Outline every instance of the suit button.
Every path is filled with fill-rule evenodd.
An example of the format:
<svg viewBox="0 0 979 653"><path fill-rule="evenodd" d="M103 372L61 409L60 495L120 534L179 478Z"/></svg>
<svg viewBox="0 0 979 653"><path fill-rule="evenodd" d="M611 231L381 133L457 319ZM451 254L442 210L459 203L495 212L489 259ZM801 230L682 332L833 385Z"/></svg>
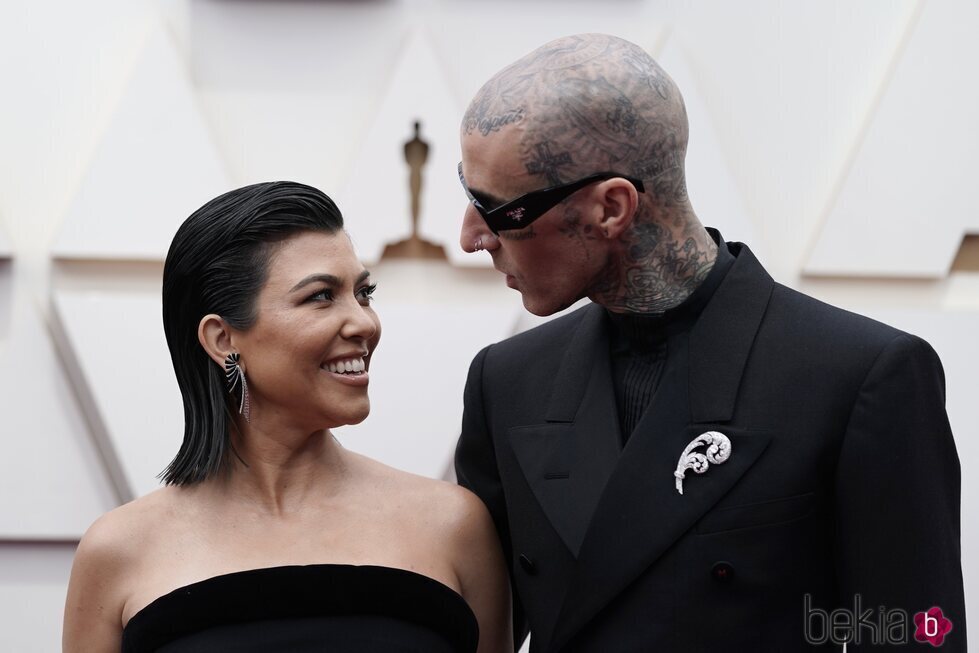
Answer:
<svg viewBox="0 0 979 653"><path fill-rule="evenodd" d="M529 575L536 575L537 571L537 567L533 560L524 554L520 554L518 559L521 566L525 572Z"/></svg>
<svg viewBox="0 0 979 653"><path fill-rule="evenodd" d="M734 579L734 568L728 561L718 561L713 566L711 572L712 577L718 582L727 583Z"/></svg>

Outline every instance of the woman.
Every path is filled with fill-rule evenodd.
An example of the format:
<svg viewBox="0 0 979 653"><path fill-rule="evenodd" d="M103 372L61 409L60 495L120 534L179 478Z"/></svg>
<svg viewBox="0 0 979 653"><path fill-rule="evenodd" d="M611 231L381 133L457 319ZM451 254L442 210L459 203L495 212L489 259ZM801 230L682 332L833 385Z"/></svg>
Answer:
<svg viewBox="0 0 979 653"><path fill-rule="evenodd" d="M86 533L77 550L68 591L63 639L64 652L315 651L475 651L484 652L511 651L509 587L493 524L481 502L462 488L398 471L341 448L329 430L367 418L370 362L380 334L380 323L370 304L374 285L354 253L336 205L320 191L297 183L277 182L244 187L212 200L188 218L173 239L163 273L163 313L165 332L184 405L185 431L181 448L162 476L167 486L102 516Z"/></svg>

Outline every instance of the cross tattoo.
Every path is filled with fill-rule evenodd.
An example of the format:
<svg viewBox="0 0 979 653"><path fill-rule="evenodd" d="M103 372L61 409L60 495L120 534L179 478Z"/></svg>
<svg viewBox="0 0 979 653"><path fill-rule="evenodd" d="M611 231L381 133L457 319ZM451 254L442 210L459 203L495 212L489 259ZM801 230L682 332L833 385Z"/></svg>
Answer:
<svg viewBox="0 0 979 653"><path fill-rule="evenodd" d="M551 185L557 185L562 183L558 168L572 163L571 153L565 152L555 155L551 153L550 146L548 141L544 141L535 145L537 152L537 158L527 163L526 168L530 174L544 174Z"/></svg>

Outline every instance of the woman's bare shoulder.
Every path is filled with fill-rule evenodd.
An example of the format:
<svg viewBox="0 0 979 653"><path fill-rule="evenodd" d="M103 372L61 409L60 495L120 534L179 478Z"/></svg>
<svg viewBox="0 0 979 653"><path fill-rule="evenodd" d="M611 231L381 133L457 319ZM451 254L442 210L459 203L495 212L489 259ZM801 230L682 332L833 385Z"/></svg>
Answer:
<svg viewBox="0 0 979 653"><path fill-rule="evenodd" d="M90 526L81 539L76 554L76 561L89 562L117 566L134 562L145 549L145 543L152 541L160 530L166 528L166 523L175 512L174 501L178 489L166 487L124 504L102 515Z"/></svg>
<svg viewBox="0 0 979 653"><path fill-rule="evenodd" d="M391 467L372 459L361 457L366 469L376 479L374 485L390 504L398 506L399 512L410 517L413 522L431 529L443 536L448 535L459 537L464 540L474 537L486 537L493 528L489 514L482 501L468 490L452 482L434 479Z"/></svg>
<svg viewBox="0 0 979 653"><path fill-rule="evenodd" d="M65 609L63 636L66 651L92 650L103 645L117 646L121 633L124 609L133 589L132 584L138 576L137 572L147 553L147 545L164 526L162 517L170 510L172 490L167 488L121 506L103 515L92 524L80 540L72 566Z"/></svg>

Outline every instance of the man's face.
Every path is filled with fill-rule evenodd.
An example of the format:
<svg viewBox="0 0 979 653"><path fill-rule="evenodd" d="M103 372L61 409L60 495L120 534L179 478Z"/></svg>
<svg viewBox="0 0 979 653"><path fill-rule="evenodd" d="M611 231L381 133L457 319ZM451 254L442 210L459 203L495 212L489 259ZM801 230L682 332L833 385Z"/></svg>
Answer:
<svg viewBox="0 0 979 653"><path fill-rule="evenodd" d="M607 252L600 239L596 239L587 212L597 210L589 201L587 187L553 208L523 229L501 231L497 240L472 204L467 205L460 234L460 244L465 251L474 251L477 240L491 254L496 269L505 274L507 286L520 291L525 309L537 315L546 316L562 310L590 292L591 287L604 268ZM468 187L484 206L492 208L528 192L549 186L547 179L529 173L521 161L518 130L510 129L485 137L478 133L462 137L463 173Z"/></svg>

